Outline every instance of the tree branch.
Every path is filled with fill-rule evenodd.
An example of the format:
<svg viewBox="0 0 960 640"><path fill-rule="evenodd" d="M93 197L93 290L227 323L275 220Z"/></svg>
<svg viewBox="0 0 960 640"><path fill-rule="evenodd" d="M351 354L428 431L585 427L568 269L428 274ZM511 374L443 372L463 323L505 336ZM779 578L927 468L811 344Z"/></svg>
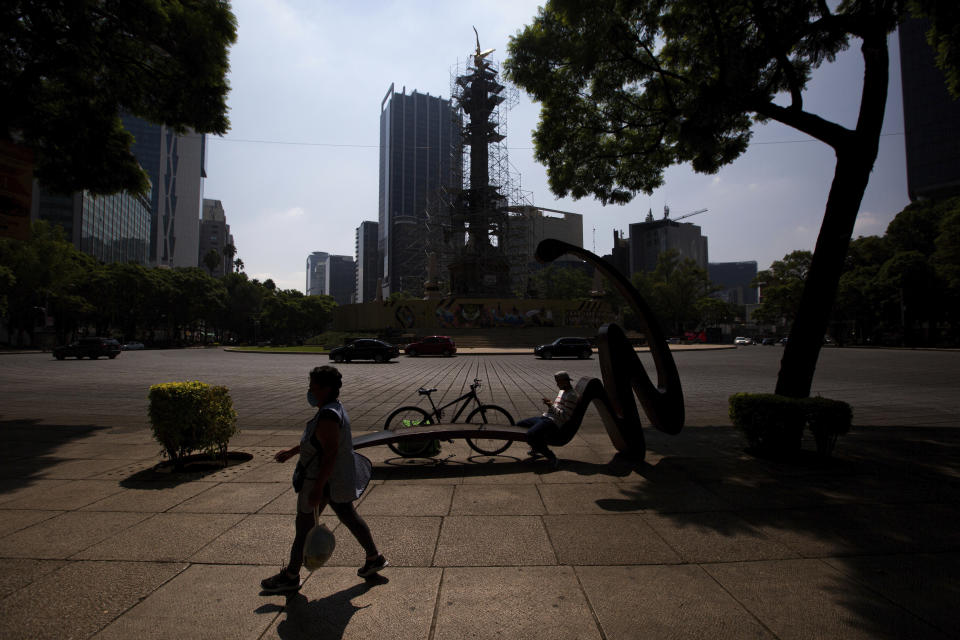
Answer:
<svg viewBox="0 0 960 640"><path fill-rule="evenodd" d="M852 131L842 126L824 119L819 116L803 111L797 111L791 108L783 107L770 102L759 104L751 105L751 109L758 114L783 123L826 143L837 150L847 144L853 135Z"/></svg>

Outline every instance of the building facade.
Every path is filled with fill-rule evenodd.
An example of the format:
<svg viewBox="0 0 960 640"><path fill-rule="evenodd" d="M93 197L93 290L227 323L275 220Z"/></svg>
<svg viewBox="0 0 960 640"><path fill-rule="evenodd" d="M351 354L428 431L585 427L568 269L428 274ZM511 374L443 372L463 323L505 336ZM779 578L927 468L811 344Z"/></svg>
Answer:
<svg viewBox="0 0 960 640"><path fill-rule="evenodd" d="M681 259L689 258L706 271L708 263L708 247L707 238L702 235L700 226L689 223L683 223L665 218L660 220L650 220L629 225L630 273L654 271L661 253L671 249L677 250Z"/></svg>
<svg viewBox="0 0 960 640"><path fill-rule="evenodd" d="M757 304L758 300L757 288L750 285L756 277L758 270L757 261L740 261L736 262L708 263L708 279L715 285L721 287L721 291L715 292L715 296L729 303L739 305Z"/></svg>
<svg viewBox="0 0 960 640"><path fill-rule="evenodd" d="M202 216L199 225L199 238L198 267L208 269L204 259L210 250L216 251L220 258L220 265L211 271L211 275L221 277L233 271L232 258L226 254L225 249L227 245L235 246L234 240L226 221L225 210L220 200L204 199Z"/></svg>
<svg viewBox="0 0 960 640"><path fill-rule="evenodd" d="M365 221L356 229L355 248L355 257L356 271L355 290L356 294L353 302L360 303L374 301L377 294L376 289L378 278L378 222Z"/></svg>
<svg viewBox="0 0 960 640"><path fill-rule="evenodd" d="M79 250L104 263L132 263L149 265L148 254L150 238L150 215L149 196L135 196L125 192L103 196L96 196L84 191L66 195L60 195L48 192L35 183L33 192L31 218L35 220L43 220L63 228L66 238Z"/></svg>
<svg viewBox="0 0 960 640"><path fill-rule="evenodd" d="M450 101L414 91L408 95L404 89L397 94L392 83L381 103L380 122L380 158L379 175L378 276L382 278L384 297L395 291L421 292L426 277L427 261L427 239L426 224L428 207L440 200L444 189L459 189L461 183L459 150L460 120Z"/></svg>
<svg viewBox="0 0 960 640"><path fill-rule="evenodd" d="M900 25L899 34L908 189L910 200L947 197L960 195L960 100L953 100L948 93L943 72L935 66L933 52L925 37L930 23L925 19L909 19Z"/></svg>
<svg viewBox="0 0 960 640"><path fill-rule="evenodd" d="M355 295L356 270L353 256L333 255L327 255L325 270L325 288L326 294L331 296L340 305L351 304Z"/></svg>
<svg viewBox="0 0 960 640"><path fill-rule="evenodd" d="M308 257L306 261L306 285L305 292L307 296L316 295L323 295L327 294L326 273L327 259L329 254L325 252L312 252Z"/></svg>
<svg viewBox="0 0 960 640"><path fill-rule="evenodd" d="M527 289L529 277L544 266L537 262L535 258L536 248L541 241L547 238L557 239L579 247L583 247L583 219L581 214L540 208L533 206L523 206L515 209L508 216L505 243L505 250L510 266L510 278L515 294L522 296ZM581 263L577 257L564 255L553 263L563 267L567 263Z"/></svg>
<svg viewBox="0 0 960 640"><path fill-rule="evenodd" d="M198 267L199 225L203 201L203 179L205 175L205 135L194 133L179 135L166 126L153 124L132 116L121 116L124 127L134 135L135 141L131 149L138 161L148 174L153 186L150 202L151 210L151 241L149 251L149 262L155 266Z"/></svg>

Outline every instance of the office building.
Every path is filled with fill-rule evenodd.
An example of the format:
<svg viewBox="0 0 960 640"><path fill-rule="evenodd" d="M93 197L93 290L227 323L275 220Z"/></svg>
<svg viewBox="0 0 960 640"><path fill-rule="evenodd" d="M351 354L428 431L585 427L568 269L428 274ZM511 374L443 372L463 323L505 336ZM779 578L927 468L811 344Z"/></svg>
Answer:
<svg viewBox="0 0 960 640"><path fill-rule="evenodd" d="M535 258L536 248L541 241L548 238L560 240L579 247L583 247L583 218L581 214L541 208L533 206L522 206L512 210L507 219L507 232L505 236L504 248L510 267L510 281L516 294L522 295L527 289L529 277L544 266L537 262ZM581 261L574 256L564 255L553 262L558 266L580 265Z"/></svg>
<svg viewBox="0 0 960 640"><path fill-rule="evenodd" d="M948 94L943 72L935 66L933 52L925 37L930 23L925 19L910 19L900 24L899 33L908 191L911 200L960 196L960 100L955 100Z"/></svg>
<svg viewBox="0 0 960 640"><path fill-rule="evenodd" d="M327 295L331 296L340 305L350 304L354 299L356 277L354 260L352 256L334 255L327 255L324 272L325 282L324 288Z"/></svg>
<svg viewBox="0 0 960 640"><path fill-rule="evenodd" d="M754 304L758 302L757 288L750 285L758 274L757 261L741 261L737 262L708 263L708 278L713 284L722 288L713 295L731 304L741 305Z"/></svg>
<svg viewBox="0 0 960 640"><path fill-rule="evenodd" d="M202 216L200 220L198 262L199 267L206 270L205 256L212 250L217 252L220 257L220 265L212 270L211 275L221 277L233 271L232 259L225 250L228 244L235 249L235 243L226 220L224 208L220 200L204 199Z"/></svg>
<svg viewBox="0 0 960 640"><path fill-rule="evenodd" d="M360 303L373 301L376 297L376 286L378 279L378 253L377 248L379 223L372 221L365 221L356 229L355 252L356 265L355 296L353 302Z"/></svg>
<svg viewBox="0 0 960 640"><path fill-rule="evenodd" d="M460 120L450 101L414 91L408 95L404 89L397 94L392 83L381 103L380 130L378 274L382 279L384 296L403 290L420 295L426 276L427 263L426 220L428 206L442 199L442 189L460 189L462 163L459 153Z"/></svg>
<svg viewBox="0 0 960 640"><path fill-rule="evenodd" d="M323 295L327 294L326 273L327 259L329 255L325 252L312 252L308 257L306 263L306 285L305 292L307 296L316 295Z"/></svg>
<svg viewBox="0 0 960 640"><path fill-rule="evenodd" d="M199 239L199 221L201 216L203 196L203 179L205 175L205 135L194 133L179 135L166 126L153 124L132 116L121 116L124 127L134 135L135 141L131 149L138 161L148 174L153 187L150 203L151 209L151 242L149 250L150 263L156 266L198 267Z"/></svg>
<svg viewBox="0 0 960 640"><path fill-rule="evenodd" d="M646 222L629 224L630 273L655 271L660 253L673 249L677 250L681 259L688 258L693 260L697 265L706 270L708 263L708 253L707 238L702 235L700 227L691 223L682 223L666 218L655 220L649 215Z"/></svg>
<svg viewBox="0 0 960 640"><path fill-rule="evenodd" d="M66 238L79 250L104 263L134 263L147 265L150 236L150 215L149 196L134 196L126 192L102 196L96 196L84 191L66 195L52 193L43 188L35 180L31 208L31 219L45 221L63 228Z"/></svg>

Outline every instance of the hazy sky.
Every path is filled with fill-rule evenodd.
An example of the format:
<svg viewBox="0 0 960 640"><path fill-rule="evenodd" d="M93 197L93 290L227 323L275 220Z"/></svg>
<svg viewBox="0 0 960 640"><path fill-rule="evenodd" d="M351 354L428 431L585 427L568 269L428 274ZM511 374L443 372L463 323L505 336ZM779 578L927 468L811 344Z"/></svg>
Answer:
<svg viewBox="0 0 960 640"><path fill-rule="evenodd" d="M233 129L223 138L209 137L205 197L222 200L246 273L261 280L272 277L280 288L305 289L305 259L312 250L354 256L354 231L361 221L378 219L379 106L390 85L449 98L451 68L475 48L472 26L477 26L482 48L494 47L493 60L503 62L507 40L536 15L538 3L521 0L490 0L480 3L416 0L392 2L305 0L234 0L233 8L238 20L238 40L231 51L229 113ZM506 134L512 162L535 205L584 214L584 246L601 255L610 251L613 231L643 220L650 207L658 218L668 203L673 218L704 207L710 211L690 218L709 239L710 262L756 260L761 270L794 249L813 250L834 169L832 149L780 124L756 126L750 150L716 175L695 174L688 165L668 169L664 186L652 195L640 194L630 204L605 206L592 199L558 199L548 190L546 169L533 160L531 133L538 121L539 107L521 92L519 104L508 113ZM890 88L880 152L859 214L855 235L882 234L892 217L907 204L899 52L895 33L890 39ZM848 127L855 123L863 77L858 42L834 62L817 70L805 96L805 108Z"/></svg>

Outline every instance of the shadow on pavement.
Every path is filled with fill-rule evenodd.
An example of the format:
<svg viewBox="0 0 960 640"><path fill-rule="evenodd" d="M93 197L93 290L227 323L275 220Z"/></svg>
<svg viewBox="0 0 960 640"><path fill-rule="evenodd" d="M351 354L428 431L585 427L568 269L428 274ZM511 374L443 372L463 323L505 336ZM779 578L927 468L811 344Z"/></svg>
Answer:
<svg viewBox="0 0 960 640"><path fill-rule="evenodd" d="M62 446L85 439L109 428L92 425L69 425L41 424L41 420L28 419L24 420L0 420L0 495L31 485L43 477L44 470L70 459L57 456L57 452Z"/></svg>
<svg viewBox="0 0 960 640"><path fill-rule="evenodd" d="M353 615L368 606L357 606L352 603L353 599L367 592L374 587L389 582L388 578L381 576L377 577L342 590L320 599L311 601L300 592L287 597L285 606L286 618L277 625L278 636L285 640L312 640L319 638L334 640L342 638L345 630Z"/></svg>

